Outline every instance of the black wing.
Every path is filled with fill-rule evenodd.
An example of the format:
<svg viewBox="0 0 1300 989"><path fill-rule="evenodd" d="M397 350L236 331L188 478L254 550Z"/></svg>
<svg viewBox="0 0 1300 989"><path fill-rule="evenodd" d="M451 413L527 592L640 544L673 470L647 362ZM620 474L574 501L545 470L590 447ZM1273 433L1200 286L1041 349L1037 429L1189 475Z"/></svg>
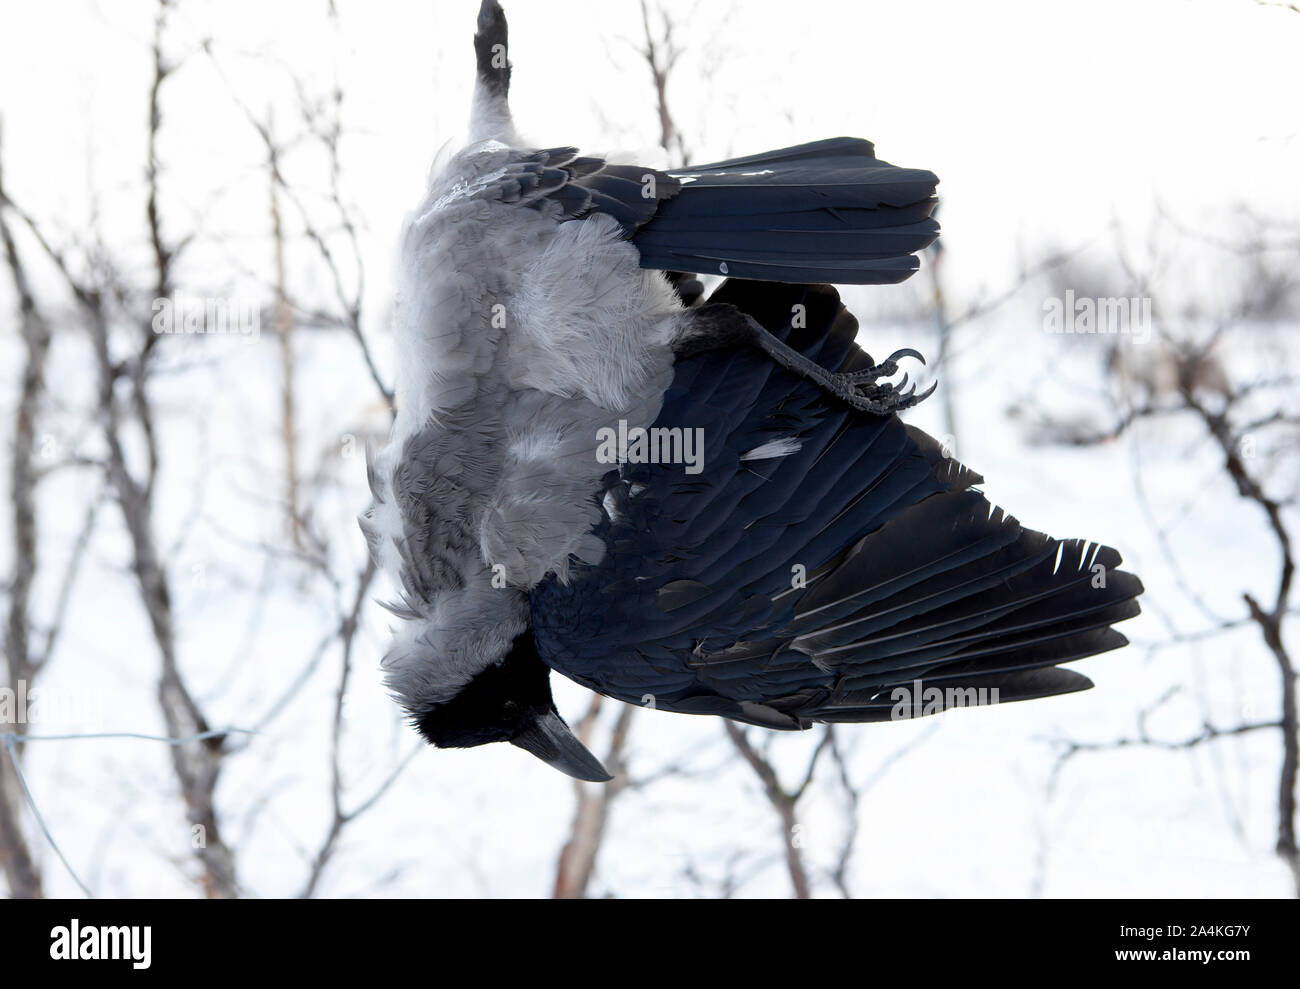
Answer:
<svg viewBox="0 0 1300 989"><path fill-rule="evenodd" d="M1138 578L1118 570L1121 558L1115 550L1080 540L1059 541L1022 527L970 488L981 478L945 456L936 441L896 418L863 414L832 404L818 390L750 349L709 352L679 361L656 426L703 429L704 471L688 475L681 464L626 465L606 476L606 517L597 530L609 550L600 565L575 564L569 585L548 578L532 593L532 619L539 652L552 668L611 697L680 712L717 714L774 728L802 728L816 721L876 721L891 717L893 687L922 679L926 687L997 687L1003 701L1062 693L1091 686L1086 678L1055 665L1119 647L1127 641L1109 625L1137 614ZM737 305L799 350L830 369L851 370L872 363L854 343L857 324L830 287L731 282L709 300ZM794 452L754 460L753 455L773 442Z"/></svg>
<svg viewBox="0 0 1300 989"><path fill-rule="evenodd" d="M655 214L634 236L643 267L726 275L737 278L811 283L874 284L900 282L917 269L919 263L914 254L936 239L940 227L930 216L935 206L936 175L926 170L897 167L876 158L872 144L862 139L842 137L671 172L682 185L679 192L662 203Z"/></svg>
<svg viewBox="0 0 1300 989"><path fill-rule="evenodd" d="M939 226L931 216L937 179L930 171L897 167L876 158L871 143L857 138L835 138L757 155L667 172L634 165L613 165L598 157L581 156L575 147L523 152L487 192L495 198L540 209L557 207L561 219L579 219L599 212L613 217L638 248L644 268L788 282L891 283L905 280L919 265L914 254L937 238Z"/></svg>

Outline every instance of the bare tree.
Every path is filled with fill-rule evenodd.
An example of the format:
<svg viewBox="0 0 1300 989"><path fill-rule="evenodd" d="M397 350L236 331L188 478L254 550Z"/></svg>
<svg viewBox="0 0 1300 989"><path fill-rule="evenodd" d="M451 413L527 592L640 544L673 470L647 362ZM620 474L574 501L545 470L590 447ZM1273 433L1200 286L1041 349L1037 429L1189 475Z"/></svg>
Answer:
<svg viewBox="0 0 1300 989"><path fill-rule="evenodd" d="M1300 410L1294 409L1295 378L1260 368L1252 378L1234 380L1216 354L1247 332L1246 323L1259 315L1277 321L1276 334L1286 333L1295 310L1283 305L1277 292L1261 294L1257 289L1271 280L1259 276L1266 255L1288 250L1280 270L1291 271L1300 259L1294 252L1295 238L1276 245L1257 235L1244 245L1226 245L1246 262L1249 280L1239 299L1204 333L1195 332L1204 315L1184 304L1182 313L1153 301L1154 324L1161 332L1140 361L1125 356L1122 343L1115 343L1105 366L1122 401L1113 422L1081 427L1040 416L1034 427L1042 438L1084 446L1111 442L1157 420L1180 420L1196 424L1227 485L1203 488L1198 496L1224 490L1254 507L1275 552L1275 585L1267 601L1243 590L1241 615L1224 617L1209 607L1194 589L1166 531L1148 510L1160 545L1180 587L1206 619L1206 628L1191 633L1168 622L1167 638L1151 648L1179 647L1253 626L1279 677L1278 717L1216 725L1207 713L1199 732L1182 738L1162 739L1147 731L1146 718L1172 694L1139 714L1137 733L1098 744L1060 738L1057 770L1079 753L1144 746L1181 751L1254 732L1277 732L1282 749L1276 788L1276 852L1288 867L1300 897L1300 863L1296 835L1296 787L1300 764L1300 729L1297 724L1296 663L1287 643L1287 621L1297 613L1294 601L1296 495L1278 493L1271 477L1294 478L1300 469ZM1151 279L1120 255L1128 279L1144 296L1152 293ZM1289 281L1277 289L1284 295L1295 288ZM1268 299L1267 311L1261 311L1261 299Z"/></svg>
<svg viewBox="0 0 1300 989"><path fill-rule="evenodd" d="M669 79L684 50L675 41L676 24L664 8L657 9L657 29L652 24L649 0L641 0L643 38L639 51L648 66L655 91L660 131L660 146L677 160L678 166L690 165L690 155L670 108L668 97Z"/></svg>
<svg viewBox="0 0 1300 989"><path fill-rule="evenodd" d="M294 546L301 547L303 540L301 511L299 503L300 482L298 469L295 382L296 366L293 334L295 321L289 297L285 267L285 239L280 202L280 184L276 177L278 173L278 146L274 139L273 117L269 112L266 126L272 239L274 247L275 292L274 310L274 327L279 346L281 377L281 427L285 466L285 499L287 506L288 526Z"/></svg>
<svg viewBox="0 0 1300 989"><path fill-rule="evenodd" d="M32 690L41 659L33 654L29 633L31 623L30 604L33 581L38 567L37 513L36 424L46 384L45 369L51 338L51 326L38 308L24 264L18 252L4 209L7 200L0 160L0 236L18 300L21 333L25 355L12 441L10 481L13 533L13 569L8 584L9 606L4 638L7 679L10 688ZM0 755L0 862L13 898L39 898L42 894L41 875L22 828L22 794L17 774L21 747L7 744L5 753ZM0 719L0 732L21 736L26 733L27 720L20 716L12 726Z"/></svg>
<svg viewBox="0 0 1300 989"><path fill-rule="evenodd" d="M749 738L749 732L728 719L724 724L728 735L741 755L762 783L764 794L780 821L786 866L795 899L809 899L812 894L812 887L798 840L799 826L796 811L797 804L812 783L820 757L830 746L833 736L830 726L824 729L821 741L816 747L802 780L792 789L785 787L781 782L775 768L767 756L754 747Z"/></svg>
<svg viewBox="0 0 1300 989"><path fill-rule="evenodd" d="M149 622L162 664L156 697L170 738L172 765L193 833L193 846L206 896L231 897L238 895L233 854L222 839L215 806L215 792L223 757L221 736L213 737L207 720L188 687L179 662L170 580L153 526L155 485L159 468L159 452L149 387L149 372L159 335L153 331L153 304L133 313L130 300L136 293L114 281L107 265L92 266L88 274L75 273L71 261L48 241L34 220L6 198L6 205L22 219L65 282L77 304L92 346L98 378L96 408L107 456L103 466L130 541L137 593ZM161 169L158 148L162 122L161 94L174 69L163 52L171 0L159 0L150 52L152 72L148 97L145 216L153 267L147 298L166 299L174 293L173 267L189 239L174 241L163 232L159 198ZM144 439L145 464L134 471L127 461L124 434L131 427ZM114 322L123 324L129 345L116 354ZM117 385L125 381L126 402L119 398Z"/></svg>
<svg viewBox="0 0 1300 989"><path fill-rule="evenodd" d="M575 781L576 806L570 836L560 852L553 896L558 899L576 899L586 896L595 873L596 859L604 840L612 803L629 783L625 755L631 724L637 708L623 704L613 725L604 763L614 778L608 783L594 786ZM588 711L577 727L578 736L586 746L589 742L604 700L600 695L593 695Z"/></svg>

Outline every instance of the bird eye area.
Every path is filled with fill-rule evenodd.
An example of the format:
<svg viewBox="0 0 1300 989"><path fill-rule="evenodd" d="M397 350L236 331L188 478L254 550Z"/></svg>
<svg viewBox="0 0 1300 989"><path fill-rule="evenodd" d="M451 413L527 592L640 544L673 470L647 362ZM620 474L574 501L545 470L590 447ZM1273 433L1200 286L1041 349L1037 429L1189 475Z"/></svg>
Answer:
<svg viewBox="0 0 1300 989"><path fill-rule="evenodd" d="M415 715L415 726L428 741L438 747L470 747L497 741L508 741L513 737L528 714L535 710L549 711L552 706L548 668L537 653L530 630L515 638L511 649L502 660L479 673L452 699Z"/></svg>

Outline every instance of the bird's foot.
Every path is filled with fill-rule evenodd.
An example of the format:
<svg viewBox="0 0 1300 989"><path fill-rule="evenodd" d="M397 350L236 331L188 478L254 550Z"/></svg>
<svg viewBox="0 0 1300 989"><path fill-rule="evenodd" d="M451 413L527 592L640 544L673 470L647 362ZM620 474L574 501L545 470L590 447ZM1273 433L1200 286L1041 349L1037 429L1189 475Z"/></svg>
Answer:
<svg viewBox="0 0 1300 989"><path fill-rule="evenodd" d="M885 415L901 411L918 404L934 391L937 382L924 392L917 394L914 385L908 388L908 376L906 372L898 383L887 382L876 384L879 379L897 373L899 360L906 357L914 358L924 365L925 358L914 349L904 347L879 364L855 371L828 374L826 381L818 381L827 391L856 409L879 415Z"/></svg>
<svg viewBox="0 0 1300 989"><path fill-rule="evenodd" d="M898 361L909 356L925 364L922 354L909 348L898 350L880 364L852 371L836 372L827 369L776 337L750 316L733 306L725 304L708 304L688 311L687 329L673 345L677 359L683 359L703 351L746 344L757 347L778 364L814 384L831 396L857 410L883 416L911 408L934 392L935 385L918 395L913 388L907 389L907 376L897 383L877 382L898 372Z"/></svg>

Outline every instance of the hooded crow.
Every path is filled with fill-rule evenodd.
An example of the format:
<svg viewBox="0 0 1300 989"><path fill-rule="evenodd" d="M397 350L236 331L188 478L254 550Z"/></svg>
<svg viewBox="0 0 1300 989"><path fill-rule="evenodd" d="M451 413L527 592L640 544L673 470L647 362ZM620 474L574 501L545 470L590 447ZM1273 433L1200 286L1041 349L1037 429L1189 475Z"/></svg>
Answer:
<svg viewBox="0 0 1300 989"><path fill-rule="evenodd" d="M828 284L900 282L919 266L915 253L936 238L934 174L881 162L868 141L843 137L692 168L660 170L616 163L566 147L534 149L517 138L508 107L507 21L496 0L483 0L474 41L478 65L469 144L438 169L404 233L395 327L399 349L398 412L390 443L367 461L373 504L360 520L373 556L398 587L398 629L383 662L389 688L427 740L443 748L509 741L577 779L604 781L610 776L567 727L551 699L551 670L624 702L790 730L821 723L885 721L986 700L1024 700L1085 689L1091 681L1058 665L1125 645L1112 624L1137 614L1141 585L1110 547L1036 533L989 504L975 486L981 479L895 414L925 397L890 381L911 349L875 364L857 344L857 323ZM728 276L706 302L694 273Z"/></svg>

